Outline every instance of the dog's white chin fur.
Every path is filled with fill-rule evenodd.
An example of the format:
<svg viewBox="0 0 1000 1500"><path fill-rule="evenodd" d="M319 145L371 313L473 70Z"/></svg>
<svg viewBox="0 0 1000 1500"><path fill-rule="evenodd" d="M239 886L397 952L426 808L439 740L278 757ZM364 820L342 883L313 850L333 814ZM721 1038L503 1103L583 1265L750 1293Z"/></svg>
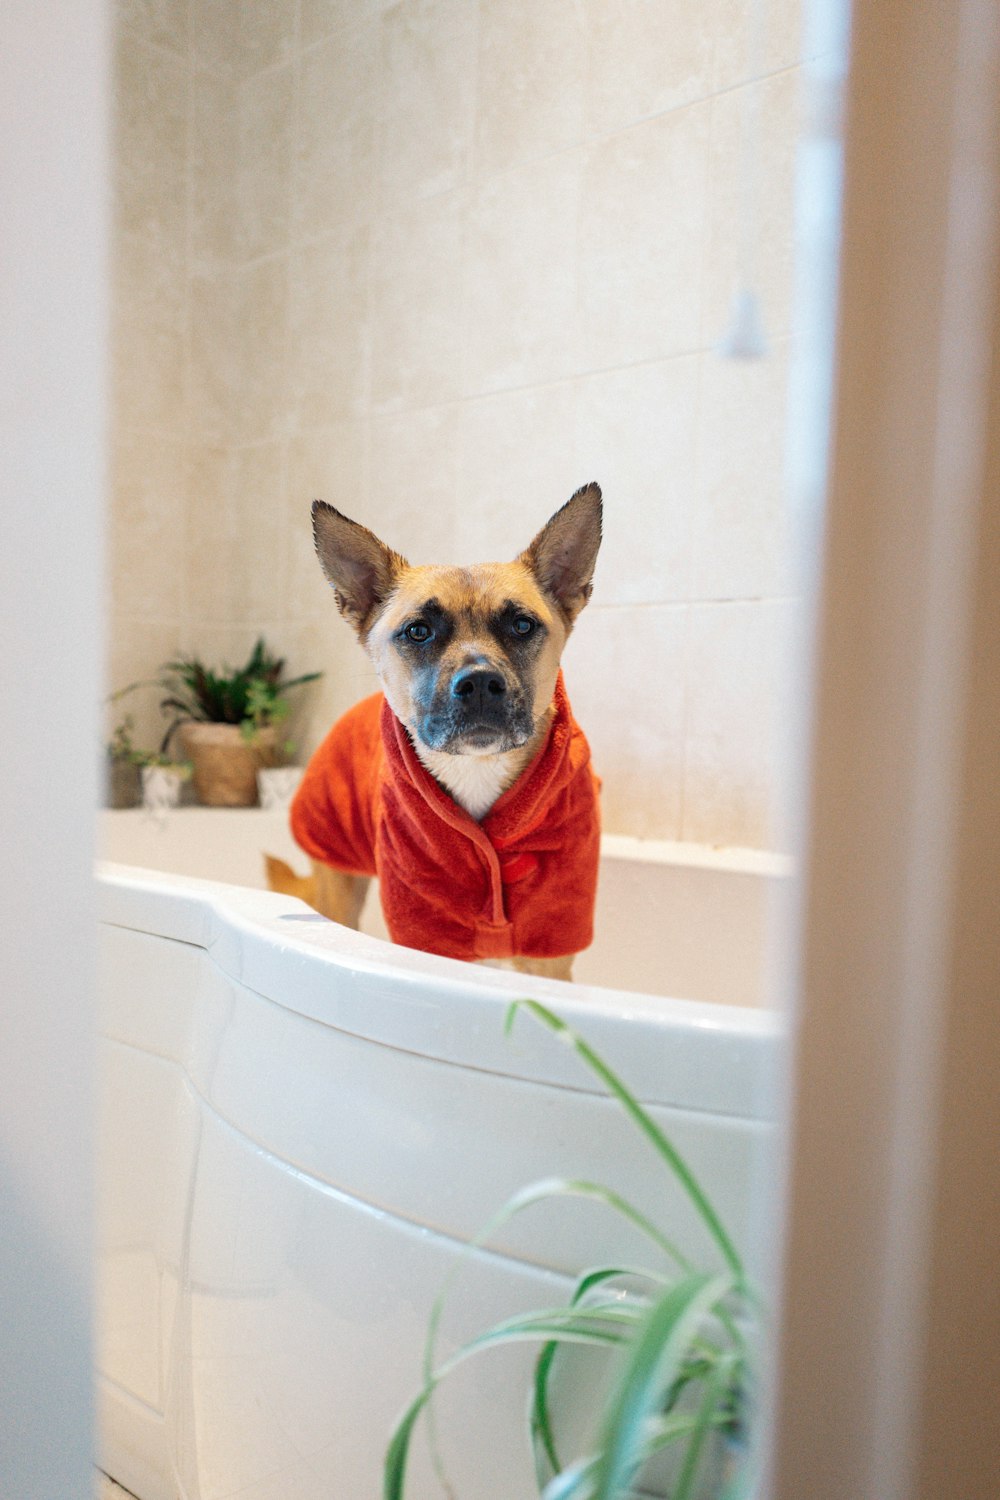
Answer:
<svg viewBox="0 0 1000 1500"><path fill-rule="evenodd" d="M519 775L531 753L527 745L500 754L475 750L462 753L452 753L430 749L415 738L415 747L419 758L430 773L469 814L476 821L481 820L503 792Z"/></svg>

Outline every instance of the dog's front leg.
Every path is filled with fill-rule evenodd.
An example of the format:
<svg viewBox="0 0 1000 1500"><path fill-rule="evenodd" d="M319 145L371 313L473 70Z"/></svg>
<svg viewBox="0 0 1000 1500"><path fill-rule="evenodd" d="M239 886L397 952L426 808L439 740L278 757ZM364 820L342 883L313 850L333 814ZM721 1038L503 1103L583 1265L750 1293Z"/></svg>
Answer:
<svg viewBox="0 0 1000 1500"><path fill-rule="evenodd" d="M323 915L345 926L356 930L370 881L370 877L346 873L323 863L313 860L313 867L315 882L314 892L311 904Z"/></svg>
<svg viewBox="0 0 1000 1500"><path fill-rule="evenodd" d="M535 958L516 956L510 961L516 971L537 976L568 981L572 981L572 966L576 955L568 955L563 957L547 958Z"/></svg>

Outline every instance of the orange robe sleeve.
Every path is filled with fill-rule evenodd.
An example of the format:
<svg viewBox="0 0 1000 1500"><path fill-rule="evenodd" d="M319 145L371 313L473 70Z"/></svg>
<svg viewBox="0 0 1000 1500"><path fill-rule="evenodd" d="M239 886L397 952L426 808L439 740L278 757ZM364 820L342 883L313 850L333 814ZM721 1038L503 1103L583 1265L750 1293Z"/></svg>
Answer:
<svg viewBox="0 0 1000 1500"><path fill-rule="evenodd" d="M292 804L290 818L292 833L297 843L310 857L350 874L375 875L375 833L378 814L382 748L379 724L383 696L377 693L357 704L338 720L310 760Z"/></svg>

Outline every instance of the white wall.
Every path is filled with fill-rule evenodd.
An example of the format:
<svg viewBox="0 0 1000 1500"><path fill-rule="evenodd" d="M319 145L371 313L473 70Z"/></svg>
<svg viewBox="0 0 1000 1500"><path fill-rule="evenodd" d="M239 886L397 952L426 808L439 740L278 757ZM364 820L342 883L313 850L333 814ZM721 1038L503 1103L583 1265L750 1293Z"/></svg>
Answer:
<svg viewBox="0 0 1000 1500"><path fill-rule="evenodd" d="M0 1495L8 1500L82 1500L91 1494L91 1101L94 931L91 879L100 659L98 618L105 392L107 77L105 8L97 4L5 5L0 9L0 447L0 630L3 667L0 694L0 924Z"/></svg>

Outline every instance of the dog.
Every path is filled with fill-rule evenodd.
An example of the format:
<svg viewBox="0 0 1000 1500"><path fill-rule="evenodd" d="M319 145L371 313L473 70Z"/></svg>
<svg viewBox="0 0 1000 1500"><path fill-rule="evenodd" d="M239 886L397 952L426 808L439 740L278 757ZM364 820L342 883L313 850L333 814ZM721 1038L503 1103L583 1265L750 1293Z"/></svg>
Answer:
<svg viewBox="0 0 1000 1500"><path fill-rule="evenodd" d="M569 980L574 956L591 941L600 833L598 790L586 740L572 716L561 675L561 652L590 595L602 531L602 490L593 482L578 490L512 562L465 567L411 565L369 530L320 500L311 507L315 549L340 611L373 663L383 689L339 719L308 765L290 811L293 836L312 859L313 875L298 878L284 862L267 857L270 887L300 897L334 921L356 928L371 876L376 874L392 940L447 956L500 964L530 973Z"/></svg>

